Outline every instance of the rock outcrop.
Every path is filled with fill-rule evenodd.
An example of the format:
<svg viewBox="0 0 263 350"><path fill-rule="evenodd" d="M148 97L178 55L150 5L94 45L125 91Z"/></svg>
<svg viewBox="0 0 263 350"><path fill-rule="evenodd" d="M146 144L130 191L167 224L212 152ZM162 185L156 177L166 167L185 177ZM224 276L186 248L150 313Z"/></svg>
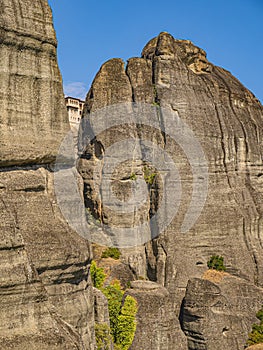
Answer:
<svg viewBox="0 0 263 350"><path fill-rule="evenodd" d="M1 78L0 96L1 102L0 106L1 122L1 166L48 163L55 159L58 148L65 133L68 129L67 116L65 112L62 87L62 81L57 64L56 53L56 39L52 21L51 11L46 1L38 0L33 7L29 0L21 2L7 1L2 0L1 5L1 18L0 25L1 35L0 39L1 49L1 66L0 70Z"/></svg>
<svg viewBox="0 0 263 350"><path fill-rule="evenodd" d="M255 315L261 307L263 298L263 289L255 286L247 281L231 275L225 274L221 281L215 283L209 279L199 279L201 278L190 279L188 283L185 298L183 304L181 317L183 330L187 336L188 340L188 350L219 349L244 349L248 336L248 334L251 330L251 325L257 321Z"/></svg>
<svg viewBox="0 0 263 350"><path fill-rule="evenodd" d="M147 278L151 281L132 281L128 293L138 300L137 329L131 349L173 350L182 349L241 349L262 302L263 272L262 252L263 248L263 180L262 159L263 107L253 94L228 72L209 62L204 51L188 41L176 40L167 33L162 33L147 44L140 58L129 58L126 67L122 60L114 59L105 63L98 73L87 96L84 113L87 117L107 106L128 102L127 114L132 102L149 104L158 118L159 127L154 129L149 125L138 125L134 119L128 126L116 125L105 129L88 144L79 162L78 169L84 180L84 199L90 224L99 239L114 240L114 233L109 237L99 224L120 228L135 227L138 248L122 248L121 263L109 268L125 284L128 279ZM0 307L0 349L82 349L92 350L96 348L94 336L94 321L108 323L107 302L100 292L95 291L95 316L93 291L89 275L89 265L92 255L89 243L72 230L61 214L55 195L53 166L61 141L69 128L56 56L56 41L50 9L46 1L2 0L0 18L0 119L1 127L0 150L1 264ZM127 201L134 191L133 181L145 179L147 200L129 216L104 205L101 193L103 174L103 157L109 145L127 139L147 140L164 150L180 171L182 195L179 211L160 236L156 237L149 222L160 208L166 185L157 169L138 156L145 151L140 142L135 143L140 153L133 153L132 161L122 162L115 171L112 183L113 191L120 201ZM209 188L205 206L195 200L193 212L203 211L188 233L182 234L181 227L193 194L193 187L205 179L193 177L191 164L184 151L169 135L169 131L163 128L162 107L172 112L190 128L202 147L208 164ZM201 279L208 259L213 254L223 255L229 275L216 282ZM142 230L136 227L143 222L149 223ZM140 236L148 237L147 242L140 242ZM166 202L167 213L172 203Z"/></svg>
<svg viewBox="0 0 263 350"><path fill-rule="evenodd" d="M170 350L179 349L183 350L187 348L186 340L184 335L179 326L177 317L173 310L173 304L168 292L164 287L154 282L138 280L131 282L131 288L126 293L136 299L139 307L138 312L136 317L137 321L137 330L130 350L143 349L168 349Z"/></svg>
<svg viewBox="0 0 263 350"><path fill-rule="evenodd" d="M0 55L1 59L0 76L0 121L1 125L0 150L0 215L1 219L0 228L1 237L0 260L1 277L0 294L0 349L7 349L55 349L94 349L94 315L92 287L89 277L90 248L88 243L73 231L62 216L58 207L54 191L52 166L60 144L65 134L69 129L64 101L61 76L57 65L56 50L56 40L52 22L52 15L46 0L24 1L2 0L0 18Z"/></svg>
<svg viewBox="0 0 263 350"><path fill-rule="evenodd" d="M176 114L191 130L202 146L208 165L209 188L205 205L199 218L187 233L181 234L181 227L191 200L193 187L200 180L194 178L189 160L181 147L169 137L169 130L163 130L161 116L158 130L152 128L148 125L136 125L136 120L131 120L129 126L120 125L107 128L111 115L105 115L106 130L100 133L93 132L96 136L86 148L79 162L79 170L84 180L84 194L86 206L91 215L106 225L116 227L137 227L139 223L148 221L158 209L163 195L163 189L161 180L155 168L151 169L151 174L156 173L150 183L148 179L148 197L139 209L134 211L131 215L115 212L105 205L101 193L103 176L107 170L103 170L103 157L108 148L114 143L128 139L145 139L157 145L169 155L180 172L182 191L182 196L179 210L171 223L160 236L137 249L141 274L165 287L173 303L173 309L179 318L181 304L186 292L189 279L200 278L206 269L206 263L212 254L224 255L228 273L240 278L240 288L246 289L249 284L255 288L263 286L263 263L261 258L263 250L263 182L262 159L263 107L253 94L248 90L229 72L208 62L204 51L196 47L189 41L174 39L169 33L161 33L158 37L151 40L144 48L141 57L128 59L126 67L122 59L113 59L104 64L96 76L86 99L84 114L87 118L106 106L122 103L148 103L158 110L164 108ZM113 191L120 201L127 201L131 193L132 184L135 179L145 179L145 162L135 155L131 160L120 164L113 175L112 182ZM160 340L154 346L146 349L180 349L178 342L173 337L168 344ZM122 259L127 262L132 261L131 269L138 278L135 266L136 256L131 250L122 249ZM247 320L253 320L255 310L245 303L243 314L247 314ZM218 343L222 337L222 329L214 328L213 340ZM238 331L243 342L245 336L245 326ZM201 202L195 201L194 211L201 210ZM187 335L191 332L189 323ZM239 349L237 343L232 349ZM146 319L148 310L144 310ZM241 279L247 282L242 284ZM143 331L138 329L138 334Z"/></svg>
<svg viewBox="0 0 263 350"><path fill-rule="evenodd" d="M100 323L106 323L109 327L109 319L108 302L106 297L99 289L95 288L93 288L94 300L95 318L95 322Z"/></svg>
<svg viewBox="0 0 263 350"><path fill-rule="evenodd" d="M263 344L256 344L258 345L254 345L247 348L247 350L263 350Z"/></svg>

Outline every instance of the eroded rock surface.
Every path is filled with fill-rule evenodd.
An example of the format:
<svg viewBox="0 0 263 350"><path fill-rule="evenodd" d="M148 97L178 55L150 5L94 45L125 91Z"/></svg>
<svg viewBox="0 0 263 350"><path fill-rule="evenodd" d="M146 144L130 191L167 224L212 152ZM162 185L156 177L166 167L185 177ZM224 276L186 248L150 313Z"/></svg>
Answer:
<svg viewBox="0 0 263 350"><path fill-rule="evenodd" d="M15 1L1 0L0 27L1 62L0 73L0 113L1 117L0 152L0 166L19 165L29 163L47 163L55 159L57 151L65 132L69 128L64 106L61 75L58 68L56 56L56 39L53 27L51 11L46 1L42 0L35 1L33 6L31 1L27 0L19 2Z"/></svg>
<svg viewBox="0 0 263 350"><path fill-rule="evenodd" d="M220 283L215 283L209 280L196 278L189 280L187 287L185 299L183 303L181 318L182 322L182 327L188 338L188 350L237 349L244 349L248 336L248 334L251 330L251 325L257 321L255 316L262 304L263 294L263 290L244 280L230 275L225 275Z"/></svg>
<svg viewBox="0 0 263 350"><path fill-rule="evenodd" d="M176 40L167 33L162 33L147 44L140 58L129 58L126 68L122 60L114 59L105 63L98 73L87 96L84 114L88 116L103 107L119 103L146 102L155 108L157 115L160 107L164 107L176 113L191 129L203 148L209 167L209 188L207 200L201 215L189 232L182 234L180 229L192 195L193 181L190 164L182 149L162 131L162 119L158 130L131 122L129 127L117 126L98 135L87 147L79 163L79 170L84 180L84 198L89 217L114 227L135 227L142 222L147 222L158 210L165 186L156 170L137 157L120 164L114 175L113 186L116 196L121 200L127 200L131 194L132 182L137 178L147 181L148 197L141 207L130 215L117 213L105 206L96 190L101 186L102 170L94 178L94 169L102 169L105 150L115 141L144 138L156 144L168 153L180 171L183 194L179 211L170 225L158 238L153 239L150 224L143 233L138 229L138 243L141 234L148 235L150 242L137 248L122 250L122 262L134 278L148 278L152 281L133 281L128 292L138 300L138 324L132 349L172 350L181 349L215 349L215 344L240 349L262 303L263 269L262 257L263 207L262 152L263 108L255 96L227 71L210 63L205 52L188 41ZM0 349L94 349L94 299L88 271L91 256L89 244L72 231L60 213L54 193L52 166L63 136L69 130L56 54L56 42L50 9L46 1L22 1L2 0L0 19L0 122L1 126L0 151L1 260L0 313ZM225 277L220 285L200 278L212 253L224 256L228 272L238 277ZM101 307L96 320L105 320L106 308L101 299ZM179 315L185 334L180 329ZM98 230L98 238L104 232ZM195 202L197 211L200 204Z"/></svg>
<svg viewBox="0 0 263 350"><path fill-rule="evenodd" d="M99 289L95 288L93 288L94 300L95 318L95 322L100 323L105 323L109 325L109 319L108 302L106 297Z"/></svg>
<svg viewBox="0 0 263 350"><path fill-rule="evenodd" d="M0 55L1 59L0 76L0 122L1 126L0 149L0 218L1 246L0 250L1 270L0 301L0 348L4 350L15 349L19 350L26 349L42 350L47 349L94 349L94 313L92 287L89 278L89 264L91 257L89 244L72 230L62 216L58 207L54 191L52 165L62 139L69 128L63 95L61 78L57 64L56 51L56 40L52 22L52 16L47 1L22 1L2 0L0 18Z"/></svg>
<svg viewBox="0 0 263 350"><path fill-rule="evenodd" d="M148 281L142 281L140 280L131 282L131 288L126 292L138 301L138 312L136 317L137 321L137 327L134 340L130 349L168 349L166 350L182 349L182 350L187 348L185 337L179 326L177 317L173 310L173 304L168 291L162 286L154 282Z"/></svg>

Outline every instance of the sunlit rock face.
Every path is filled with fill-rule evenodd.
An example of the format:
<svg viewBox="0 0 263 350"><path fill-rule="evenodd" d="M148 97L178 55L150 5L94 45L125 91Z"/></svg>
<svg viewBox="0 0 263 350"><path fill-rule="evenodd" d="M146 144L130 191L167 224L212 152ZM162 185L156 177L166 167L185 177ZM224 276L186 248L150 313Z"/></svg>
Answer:
<svg viewBox="0 0 263 350"><path fill-rule="evenodd" d="M257 287L248 281L226 273L225 272L219 280L215 280L213 274L206 274L204 279L194 278L189 280L180 318L183 330L187 336L188 342L188 349L192 350L197 349L244 349L252 324L257 323L256 313L261 309L262 303L263 292L262 288Z"/></svg>
<svg viewBox="0 0 263 350"><path fill-rule="evenodd" d="M223 255L228 272L259 288L263 286L262 244L263 240L263 184L262 157L263 107L253 94L248 90L229 72L209 62L204 51L186 40L177 40L167 33L162 33L146 45L140 58L130 58L126 66L121 59L113 59L105 63L97 74L86 99L84 114L88 119L107 106L126 103L146 103L158 110L163 108L176 114L189 128L202 147L208 166L208 191L205 205L195 199L193 211L202 211L200 215L187 233L181 233L181 227L193 196L193 186L200 180L194 176L192 167L184 149L168 136L169 130L162 131L161 118L159 129L138 125L132 120L130 126L120 125L109 128L100 133L93 132L96 138L87 146L79 162L79 170L84 180L84 191L85 203L89 213L97 220L113 227L136 227L142 222L147 222L157 212L163 197L163 189L165 185L157 173L153 183L148 183L148 196L140 208L129 215L121 215L105 205L99 189L102 189L102 179L108 169L103 169L104 156L110 146L115 142L127 139L146 139L167 152L179 170L182 189L182 195L179 209L171 223L158 237L135 249L122 249L122 262L129 265L136 278L143 277L159 283L167 289L171 297L174 314L178 317L189 279L200 278L207 268L206 263L213 254ZM136 179L145 179L144 162L137 156L119 165L112 179L112 188L117 198L126 201L131 193L132 183ZM170 339L170 345L159 340L158 349L181 349L174 339ZM214 329L213 338L219 340L222 335L222 329ZM245 306L247 314L252 317L256 311L256 306L252 308ZM244 335L246 326L241 331L224 333L226 338L229 334ZM111 115L105 115L105 125L110 124ZM167 208L172 207L174 203L167 203ZM117 158L118 154L113 154L111 159ZM106 234L100 242L106 242Z"/></svg>
<svg viewBox="0 0 263 350"><path fill-rule="evenodd" d="M0 55L1 59L0 76L0 208L0 232L1 236L0 261L1 278L0 293L0 349L40 349L94 349L95 345L93 329L94 325L92 288L88 275L88 265L90 261L89 244L70 228L60 213L54 192L52 165L63 137L69 129L63 95L61 78L57 63L55 34L53 28L51 11L46 1L40 0L36 1L26 0L21 1L3 0L1 4L0 23Z"/></svg>
<svg viewBox="0 0 263 350"><path fill-rule="evenodd" d="M0 144L1 166L18 165L31 163L47 163L54 160L59 145L65 132L68 128L67 116L64 105L61 76L57 65L55 32L53 28L51 11L46 1L36 1L33 6L31 0L18 2L2 0L1 4L0 25L1 35L0 100L1 130Z"/></svg>

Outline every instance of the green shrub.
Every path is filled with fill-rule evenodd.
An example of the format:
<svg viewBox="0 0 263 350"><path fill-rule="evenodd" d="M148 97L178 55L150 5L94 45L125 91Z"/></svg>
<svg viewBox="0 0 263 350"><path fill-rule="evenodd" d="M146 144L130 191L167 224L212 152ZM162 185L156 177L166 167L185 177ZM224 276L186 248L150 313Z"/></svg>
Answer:
<svg viewBox="0 0 263 350"><path fill-rule="evenodd" d="M252 329L252 330L249 334L248 340L247 341L247 345L252 345L256 344L263 343L263 304L262 307L257 313L256 316L260 321L260 324L253 324Z"/></svg>
<svg viewBox="0 0 263 350"><path fill-rule="evenodd" d="M110 327L105 323L96 323L95 326L95 339L96 337L97 350L111 350L111 344L113 343L112 338L110 331Z"/></svg>
<svg viewBox="0 0 263 350"><path fill-rule="evenodd" d="M219 271L225 271L226 269L226 267L224 265L224 258L221 256L215 255L210 258L210 259L207 263L207 265L209 269L213 269Z"/></svg>
<svg viewBox="0 0 263 350"><path fill-rule="evenodd" d="M132 344L136 329L136 321L135 317L137 312L137 304L136 300L132 297L128 295L125 299L123 305L121 309L121 312L118 318L118 324L116 337L116 341L117 345L120 345L122 350L128 350L131 345Z"/></svg>
<svg viewBox="0 0 263 350"><path fill-rule="evenodd" d="M157 174L158 173L153 172L148 166L144 166L143 172L144 174L144 179L147 184L152 185L154 181Z"/></svg>
<svg viewBox="0 0 263 350"><path fill-rule="evenodd" d="M136 321L135 317L137 312L137 301L132 297L127 295L123 302L124 292L121 288L120 281L116 280L110 285L103 287L106 275L103 268L98 267L95 261L92 261L90 270L93 286L101 290L108 300L108 306L110 322L110 329L106 323L95 324L95 329L96 341L98 350L108 350L112 340L114 343L114 350L127 350L132 343L136 329Z"/></svg>
<svg viewBox="0 0 263 350"><path fill-rule="evenodd" d="M135 173L133 173L135 172L131 173L130 178L130 180L135 181L137 180L137 177Z"/></svg>
<svg viewBox="0 0 263 350"><path fill-rule="evenodd" d="M95 261L93 260L90 267L90 272L93 285L96 288L101 289L104 283L106 276L106 275L103 268L97 267L97 265Z"/></svg>
<svg viewBox="0 0 263 350"><path fill-rule="evenodd" d="M135 299L131 296L127 296L123 302L124 291L122 290L119 282L115 280L115 283L111 285L104 288L103 291L108 300L108 305L110 321L111 334L114 341L115 347L114 349L123 350L127 350L132 343L135 334L136 328L136 322L135 318L137 311L137 303Z"/></svg>
<svg viewBox="0 0 263 350"><path fill-rule="evenodd" d="M116 260L118 260L120 257L121 253L118 248L114 247L110 247L108 248L104 251L103 252L101 256L102 258L106 258L110 257Z"/></svg>
<svg viewBox="0 0 263 350"><path fill-rule="evenodd" d="M257 313L256 316L260 321L262 324L263 322L263 304L262 307Z"/></svg>
<svg viewBox="0 0 263 350"><path fill-rule="evenodd" d="M116 342L116 336L118 329L118 317L120 313L122 304L122 300L124 292L122 291L120 286L116 284L112 285L110 285L106 287L102 290L108 301L108 307L110 320L110 324L111 332L114 342L115 344Z"/></svg>

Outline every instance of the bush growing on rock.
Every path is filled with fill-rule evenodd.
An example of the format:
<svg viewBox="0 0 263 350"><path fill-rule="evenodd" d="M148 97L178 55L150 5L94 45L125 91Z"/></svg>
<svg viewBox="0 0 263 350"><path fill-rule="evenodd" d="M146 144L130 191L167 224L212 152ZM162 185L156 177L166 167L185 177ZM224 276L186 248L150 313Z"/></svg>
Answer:
<svg viewBox="0 0 263 350"><path fill-rule="evenodd" d="M135 173L133 173L135 172L131 173L130 178L130 180L135 181L137 180L137 177Z"/></svg>
<svg viewBox="0 0 263 350"><path fill-rule="evenodd" d="M131 296L124 297L125 290L124 292L121 287L120 281L116 280L110 285L103 287L106 275L103 268L98 267L95 261L92 261L90 271L93 286L101 290L108 300L108 307L110 322L110 327L106 324L103 323L95 325L95 329L96 341L98 350L106 350L111 349L111 342L114 342L114 350L128 350L132 343L136 329L136 321L135 317L137 312L137 301Z"/></svg>
<svg viewBox="0 0 263 350"><path fill-rule="evenodd" d="M214 255L208 260L207 265L209 269L213 269L219 271L225 271L226 269L226 267L224 265L224 258L222 256Z"/></svg>
<svg viewBox="0 0 263 350"><path fill-rule="evenodd" d="M123 300L124 295L124 291L122 290L119 282L115 281L112 285L106 287L102 290L104 294L108 300L108 305L110 321L111 334L113 338L115 346L115 349L122 350L128 350L132 343L135 334L136 328L136 321L135 317L137 312L137 302L132 296L128 296Z"/></svg>
<svg viewBox="0 0 263 350"><path fill-rule="evenodd" d="M128 295L125 299L119 316L118 317L118 325L116 335L116 343L124 350L128 350L132 343L136 329L136 322L135 318L137 311L137 304L136 300L132 297Z"/></svg>
<svg viewBox="0 0 263 350"><path fill-rule="evenodd" d="M122 304L122 300L124 292L122 291L120 286L116 283L112 284L114 285L110 285L104 288L103 289L102 291L107 298L108 300L108 306L110 321L111 334L112 334L114 341L115 344L116 342L116 337L118 326L118 317L120 313Z"/></svg>
<svg viewBox="0 0 263 350"><path fill-rule="evenodd" d="M112 338L110 331L110 327L105 323L96 323L95 326L95 333L97 348L97 350L111 350Z"/></svg>
<svg viewBox="0 0 263 350"><path fill-rule="evenodd" d="M257 313L256 316L260 321L262 324L263 322L263 304L262 307Z"/></svg>
<svg viewBox="0 0 263 350"><path fill-rule="evenodd" d="M262 343L263 343L263 304L262 307L257 313L256 316L260 321L260 324L253 324L252 329L253 330L249 333L249 337L246 344L251 345Z"/></svg>
<svg viewBox="0 0 263 350"><path fill-rule="evenodd" d="M149 185L153 185L154 181L156 177L157 173L152 170L152 169L147 166L144 166L143 171L144 175L144 179L147 184Z"/></svg>
<svg viewBox="0 0 263 350"><path fill-rule="evenodd" d="M97 266L96 262L93 260L90 267L90 272L93 285L96 288L101 289L104 283L106 276L105 272L104 274L104 269Z"/></svg>
<svg viewBox="0 0 263 350"><path fill-rule="evenodd" d="M101 256L103 258L107 258L109 257L114 259L117 260L120 258L121 253L118 248L114 247L110 247L103 251L103 252Z"/></svg>

